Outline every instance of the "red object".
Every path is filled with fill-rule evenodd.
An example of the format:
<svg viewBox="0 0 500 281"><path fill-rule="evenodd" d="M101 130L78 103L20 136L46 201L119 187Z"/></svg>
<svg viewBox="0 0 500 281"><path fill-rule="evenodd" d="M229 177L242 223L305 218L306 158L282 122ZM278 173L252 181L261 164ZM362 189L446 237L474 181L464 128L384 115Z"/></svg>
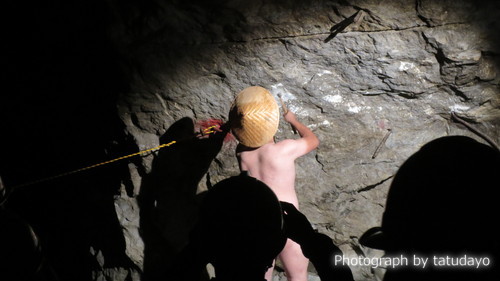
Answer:
<svg viewBox="0 0 500 281"><path fill-rule="evenodd" d="M207 120L203 120L197 121L195 129L200 132L206 133L206 131L213 131L209 129L207 129L213 126L216 126L212 129L217 133L222 132L220 128L224 125L224 121L219 119L205 119ZM234 140L236 140L235 139L230 132L228 132L224 139L224 142L228 142Z"/></svg>

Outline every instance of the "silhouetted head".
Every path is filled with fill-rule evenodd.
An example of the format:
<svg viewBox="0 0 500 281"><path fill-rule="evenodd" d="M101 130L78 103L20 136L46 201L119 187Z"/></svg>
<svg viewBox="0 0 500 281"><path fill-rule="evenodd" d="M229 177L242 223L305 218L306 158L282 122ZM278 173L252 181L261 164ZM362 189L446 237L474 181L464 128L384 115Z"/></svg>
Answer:
<svg viewBox="0 0 500 281"><path fill-rule="evenodd" d="M188 117L183 117L172 124L165 133L161 136L160 141L162 143L167 143L173 140L177 141L183 139L188 139L193 137L195 128L194 127L194 123L192 119Z"/></svg>
<svg viewBox="0 0 500 281"><path fill-rule="evenodd" d="M282 214L279 202L273 191L264 183L254 178L242 174L222 181L215 185L207 194L201 208L200 219L198 228L202 247L206 255L208 262L212 263L215 269L217 280L263 280L267 268L272 265L273 260L282 250L286 242L286 238L282 230Z"/></svg>
<svg viewBox="0 0 500 281"><path fill-rule="evenodd" d="M425 145L402 165L394 178L389 191L381 228L368 230L360 240L364 245L385 250L388 254L395 253L423 254L431 259L435 256L462 256L466 254L473 257L486 256L493 258L498 255L500 232L495 218L499 211L496 195L500 186L498 179L500 168L500 153L489 146L480 143L470 138L461 136L438 138ZM455 272L461 272L456 268Z"/></svg>

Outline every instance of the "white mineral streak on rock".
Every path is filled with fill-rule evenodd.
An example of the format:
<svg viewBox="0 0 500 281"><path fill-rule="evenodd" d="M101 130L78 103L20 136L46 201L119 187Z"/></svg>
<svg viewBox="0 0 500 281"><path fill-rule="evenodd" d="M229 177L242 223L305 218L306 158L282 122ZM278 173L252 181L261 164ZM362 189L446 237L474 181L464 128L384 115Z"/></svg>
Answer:
<svg viewBox="0 0 500 281"><path fill-rule="evenodd" d="M327 120L323 120L323 121L319 123L315 123L313 124L307 125L308 128L313 129L317 127L328 127L332 124Z"/></svg>
<svg viewBox="0 0 500 281"><path fill-rule="evenodd" d="M400 62L399 71L407 71L407 70L415 68L415 65L413 63L409 62L404 62L402 61Z"/></svg>
<svg viewBox="0 0 500 281"><path fill-rule="evenodd" d="M283 85L282 83L277 83L279 84L271 85L271 87L270 92L279 100L278 95L281 95L281 97L283 100L284 101L293 100L297 99L294 95L289 92Z"/></svg>
<svg viewBox="0 0 500 281"><path fill-rule="evenodd" d="M321 77L322 76L326 74L332 74L332 72L327 70L323 70L323 71L317 74L317 76Z"/></svg>
<svg viewBox="0 0 500 281"><path fill-rule="evenodd" d="M362 107L355 104L351 102L349 102L348 104L347 102L347 107L349 112L354 113L358 113L363 109Z"/></svg>
<svg viewBox="0 0 500 281"><path fill-rule="evenodd" d="M310 129L313 129L319 126L317 125L319 124L310 124L306 126Z"/></svg>
<svg viewBox="0 0 500 281"><path fill-rule="evenodd" d="M286 102L289 101L297 100L297 98L284 87L282 83L277 83L279 84L271 85L270 91L273 95L277 101L280 106L281 108L281 106L278 95L280 95L282 100L286 105L288 109L297 115L302 116L308 116L308 115L307 111L292 102Z"/></svg>
<svg viewBox="0 0 500 281"><path fill-rule="evenodd" d="M471 107L467 106L455 104L455 105L449 107L451 111L456 112L463 112L469 110L470 108Z"/></svg>
<svg viewBox="0 0 500 281"><path fill-rule="evenodd" d="M309 114L308 112L301 107L297 105L292 104L288 104L287 106L289 110L293 112L295 114L299 116L308 116Z"/></svg>
<svg viewBox="0 0 500 281"><path fill-rule="evenodd" d="M359 112L372 109L372 107L370 106L361 106L354 104L356 103L350 102L348 103L347 104L347 110L352 113L359 113Z"/></svg>
<svg viewBox="0 0 500 281"><path fill-rule="evenodd" d="M323 101L324 100L330 103L341 103L343 100L342 96L337 94L335 95L327 95L323 97Z"/></svg>

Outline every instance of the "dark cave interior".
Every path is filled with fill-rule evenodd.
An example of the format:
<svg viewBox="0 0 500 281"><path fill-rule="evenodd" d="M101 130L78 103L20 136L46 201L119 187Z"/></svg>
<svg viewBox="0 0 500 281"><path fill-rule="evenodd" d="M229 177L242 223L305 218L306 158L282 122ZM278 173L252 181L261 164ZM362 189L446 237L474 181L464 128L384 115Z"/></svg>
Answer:
<svg viewBox="0 0 500 281"><path fill-rule="evenodd" d="M137 151L138 147L124 131L124 125L117 112L117 102L121 95L130 91L131 65L135 63L126 54L145 38L134 37L135 29L154 30L157 1L102 1L83 1L20 2L10 0L2 9L3 58L4 83L7 87L0 99L1 126L3 149L0 165L0 175L6 187L13 187L111 159ZM106 267L134 268L133 263L125 253L125 241L114 208L114 197L120 193L120 185L128 176L127 160L59 178L15 189L3 206L30 224L39 237L44 253L60 280L93 280L92 272L98 265L89 249L100 249L106 257ZM214 8L225 1L204 2L200 1L172 1L171 5L210 18L230 23L238 21L238 15ZM178 29L175 22L167 27L172 49L164 52L175 54L178 41L182 43L196 41L196 36L190 37L189 31ZM237 42L245 27L239 24L224 31ZM125 35L116 31L114 22L125 18L129 29ZM300 1L275 1L284 7L302 5Z"/></svg>

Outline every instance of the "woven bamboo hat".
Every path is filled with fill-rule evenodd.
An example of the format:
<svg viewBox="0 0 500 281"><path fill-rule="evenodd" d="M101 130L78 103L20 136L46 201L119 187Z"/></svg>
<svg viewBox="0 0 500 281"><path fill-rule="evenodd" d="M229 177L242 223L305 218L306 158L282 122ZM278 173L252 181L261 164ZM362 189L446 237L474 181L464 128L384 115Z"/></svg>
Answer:
<svg viewBox="0 0 500 281"><path fill-rule="evenodd" d="M231 129L233 134L238 140L243 145L254 148L262 146L272 140L277 131L279 123L279 107L273 95L267 89L257 86L253 86L245 89L236 96L230 111L229 117L231 124Z"/></svg>

